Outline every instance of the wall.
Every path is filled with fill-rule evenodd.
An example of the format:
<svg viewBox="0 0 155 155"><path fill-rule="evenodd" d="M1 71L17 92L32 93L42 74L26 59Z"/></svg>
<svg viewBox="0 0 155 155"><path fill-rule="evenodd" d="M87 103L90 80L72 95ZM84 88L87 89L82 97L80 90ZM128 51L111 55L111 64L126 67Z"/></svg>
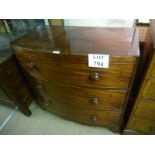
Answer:
<svg viewBox="0 0 155 155"><path fill-rule="evenodd" d="M127 20L119 19L64 19L64 25L67 26L90 26L105 27L132 27L133 25L134 20L132 19Z"/></svg>

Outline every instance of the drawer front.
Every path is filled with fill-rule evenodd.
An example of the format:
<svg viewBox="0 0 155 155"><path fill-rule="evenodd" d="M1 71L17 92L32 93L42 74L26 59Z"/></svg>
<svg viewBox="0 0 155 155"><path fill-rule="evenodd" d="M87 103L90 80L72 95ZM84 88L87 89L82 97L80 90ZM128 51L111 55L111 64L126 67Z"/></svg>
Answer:
<svg viewBox="0 0 155 155"><path fill-rule="evenodd" d="M54 102L54 103L49 105L47 108L50 111L58 115L70 120L85 124L89 125L102 126L114 127L119 124L118 123L120 118L121 113L119 112L108 111L104 111L90 110L81 108L74 106L69 106L69 105L58 102Z"/></svg>
<svg viewBox="0 0 155 155"><path fill-rule="evenodd" d="M130 120L128 125L128 129L136 130L137 131L148 134L155 134L155 121L149 120L150 119L145 119L140 117L136 117L136 116Z"/></svg>
<svg viewBox="0 0 155 155"><path fill-rule="evenodd" d="M60 84L47 81L40 79L33 78L28 77L30 84L34 93L38 93L36 95L41 97L48 102L60 102L74 106L77 106L90 109L95 109L102 110L100 109L107 110L111 110L109 109L116 110L121 110L124 104L127 93L126 91L120 90L113 90L95 89L83 88L77 87L73 87Z"/></svg>
<svg viewBox="0 0 155 155"><path fill-rule="evenodd" d="M153 79L149 79L147 82L145 87L144 88L142 96L146 98L155 99L155 78L151 78Z"/></svg>
<svg viewBox="0 0 155 155"><path fill-rule="evenodd" d="M140 116L144 118L154 120L155 122L155 101L150 101L152 100L148 101L150 100L145 101L147 100L141 100L135 112L135 115Z"/></svg>
<svg viewBox="0 0 155 155"><path fill-rule="evenodd" d="M50 80L61 83L78 86L97 87L103 88L104 87L110 87L115 88L119 87L125 88L127 89L129 85L133 71L134 68L134 64L130 63L119 64L115 63L111 63L109 69L89 68L87 62L83 63L73 63L69 61L64 63L62 62L64 61L58 61L58 57L56 62L51 54L49 57L48 57L44 55L40 56L40 57L33 55L22 53L21 54L17 54L18 59L21 65L25 71L32 75L42 76L47 79ZM76 56L72 58L76 60ZM61 60L63 60L62 57Z"/></svg>

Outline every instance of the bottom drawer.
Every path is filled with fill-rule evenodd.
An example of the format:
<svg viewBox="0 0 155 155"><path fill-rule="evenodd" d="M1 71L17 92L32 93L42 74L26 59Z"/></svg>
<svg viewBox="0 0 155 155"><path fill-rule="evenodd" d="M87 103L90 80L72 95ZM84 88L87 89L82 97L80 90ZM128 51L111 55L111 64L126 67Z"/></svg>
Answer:
<svg viewBox="0 0 155 155"><path fill-rule="evenodd" d="M150 120L138 117L135 117L130 120L127 128L131 130L135 130L143 133L150 134L155 134L155 121Z"/></svg>
<svg viewBox="0 0 155 155"><path fill-rule="evenodd" d="M84 124L97 126L114 127L118 124L120 117L121 112L106 111L92 110L81 108L74 106L70 106L67 104L56 102L48 104L45 103L46 107L46 109L58 115L70 120L78 122Z"/></svg>

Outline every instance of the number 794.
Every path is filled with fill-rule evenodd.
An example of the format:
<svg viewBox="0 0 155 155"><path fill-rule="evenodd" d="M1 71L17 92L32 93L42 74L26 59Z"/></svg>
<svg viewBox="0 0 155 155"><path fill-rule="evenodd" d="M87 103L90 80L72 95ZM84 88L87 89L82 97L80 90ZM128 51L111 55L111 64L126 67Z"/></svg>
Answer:
<svg viewBox="0 0 155 155"><path fill-rule="evenodd" d="M98 61L94 61L94 65L97 66L103 66L103 62Z"/></svg>

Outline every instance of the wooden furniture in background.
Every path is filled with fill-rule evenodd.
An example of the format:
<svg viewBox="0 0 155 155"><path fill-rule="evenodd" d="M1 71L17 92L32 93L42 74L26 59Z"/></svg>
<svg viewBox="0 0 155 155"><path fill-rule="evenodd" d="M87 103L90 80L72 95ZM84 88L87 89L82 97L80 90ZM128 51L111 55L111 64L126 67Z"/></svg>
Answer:
<svg viewBox="0 0 155 155"><path fill-rule="evenodd" d="M22 73L17 63L12 51L10 47L10 40L12 40L12 36L9 34L5 33L1 33L0 36L0 103L12 106L16 106L17 105L22 112L26 115L28 116L31 115L31 112L28 107L30 104L32 100L32 97L29 89L23 78Z"/></svg>
<svg viewBox="0 0 155 155"><path fill-rule="evenodd" d="M146 40L144 48L145 56L146 54L147 58L145 61L146 71L144 67L144 71L143 69L144 74L143 81L141 86L137 97L130 117L125 130L124 129L124 134L142 134L140 133L147 134L155 134L155 43L155 20L152 20L150 23L150 29L147 34Z"/></svg>
<svg viewBox="0 0 155 155"><path fill-rule="evenodd" d="M125 107L129 96L139 57L139 35L135 28L112 28L72 27L54 26L52 27L44 27L30 33L16 40L12 44L17 58L28 80L34 95L41 108L46 109L67 119L89 125L107 127L115 131L120 131L122 121ZM88 67L88 53L97 54L106 54L110 55L109 68L98 68Z"/></svg>
<svg viewBox="0 0 155 155"><path fill-rule="evenodd" d="M146 38L149 38L148 33L149 28L149 24L136 23L135 26L135 27L139 33L139 39L140 51L140 55L139 62L137 68L136 74L133 83L133 87L132 87L130 95L128 99L128 103L126 107L124 118L124 126L126 123L127 122L132 110L137 96L141 85L143 80L143 77L146 71L147 67L147 65L146 65L149 60L148 60L150 56L150 52L148 52L148 48L150 48L148 42L146 46L146 40L149 40ZM125 127L125 126L121 128L124 129Z"/></svg>

